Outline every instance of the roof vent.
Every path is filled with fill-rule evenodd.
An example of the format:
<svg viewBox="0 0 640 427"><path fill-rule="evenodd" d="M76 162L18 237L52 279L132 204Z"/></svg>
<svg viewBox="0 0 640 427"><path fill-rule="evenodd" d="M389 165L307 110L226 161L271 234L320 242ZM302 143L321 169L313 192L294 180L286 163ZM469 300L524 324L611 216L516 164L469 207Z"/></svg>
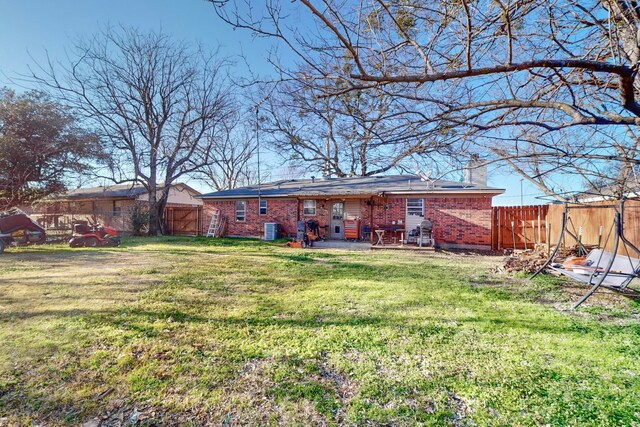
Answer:
<svg viewBox="0 0 640 427"><path fill-rule="evenodd" d="M311 176L311 180L313 184L315 181L315 176Z"/></svg>

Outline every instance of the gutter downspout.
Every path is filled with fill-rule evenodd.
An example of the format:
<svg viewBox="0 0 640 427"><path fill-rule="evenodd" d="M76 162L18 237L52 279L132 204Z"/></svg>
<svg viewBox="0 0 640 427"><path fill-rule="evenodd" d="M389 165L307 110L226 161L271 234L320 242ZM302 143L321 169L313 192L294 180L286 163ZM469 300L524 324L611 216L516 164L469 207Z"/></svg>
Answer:
<svg viewBox="0 0 640 427"><path fill-rule="evenodd" d="M373 238L374 233L373 220L373 214L374 200L372 195L370 198L370 244L373 245L374 241L374 236Z"/></svg>

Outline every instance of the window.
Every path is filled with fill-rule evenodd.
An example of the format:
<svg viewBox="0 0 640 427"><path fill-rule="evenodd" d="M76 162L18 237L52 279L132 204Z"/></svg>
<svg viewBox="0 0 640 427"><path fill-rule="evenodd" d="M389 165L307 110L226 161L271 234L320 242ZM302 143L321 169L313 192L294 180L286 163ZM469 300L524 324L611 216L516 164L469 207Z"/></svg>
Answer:
<svg viewBox="0 0 640 427"><path fill-rule="evenodd" d="M421 199L407 199L407 215L416 216L424 216L423 203L424 200L420 198Z"/></svg>
<svg viewBox="0 0 640 427"><path fill-rule="evenodd" d="M262 215L266 215L267 213L267 200L260 200L259 205L259 214Z"/></svg>
<svg viewBox="0 0 640 427"><path fill-rule="evenodd" d="M122 206L122 202L120 201L114 200L113 203L113 216L121 216Z"/></svg>
<svg viewBox="0 0 640 427"><path fill-rule="evenodd" d="M303 215L308 216L312 216L316 215L316 201L314 200L304 200L303 205Z"/></svg>
<svg viewBox="0 0 640 427"><path fill-rule="evenodd" d="M246 220L246 201L236 201L236 222L245 222Z"/></svg>

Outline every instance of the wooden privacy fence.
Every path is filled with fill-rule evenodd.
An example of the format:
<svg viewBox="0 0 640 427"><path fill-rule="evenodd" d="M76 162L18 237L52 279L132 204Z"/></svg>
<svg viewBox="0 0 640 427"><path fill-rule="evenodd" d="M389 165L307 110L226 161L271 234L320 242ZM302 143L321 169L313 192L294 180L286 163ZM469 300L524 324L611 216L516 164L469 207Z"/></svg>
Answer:
<svg viewBox="0 0 640 427"><path fill-rule="evenodd" d="M493 250L514 249L533 249L535 244L539 243L548 244L553 247L557 243L562 224L563 204L551 205L503 207L494 207L492 213L492 246ZM611 250L613 246L613 225L615 210L618 206L619 201L604 201L585 204L570 204L566 229L576 236L582 244L588 247L600 247ZM640 247L640 200L626 200L625 205L623 223L624 233L628 240L637 247ZM566 234L560 246L574 246L579 243L576 239ZM617 252L626 254L626 248L622 244Z"/></svg>
<svg viewBox="0 0 640 427"><path fill-rule="evenodd" d="M597 246L612 250L613 240L614 233L612 229L615 211L613 206L618 207L618 201L605 201L586 204L570 204L567 225L567 230L580 238L582 244L586 246ZM640 245L640 200L627 200L625 203L623 223L624 233L629 241L636 246ZM549 241L552 246L557 243L562 224L562 215L565 205L550 205L547 217L549 225ZM573 246L577 244L577 240L566 234L562 246ZM626 254L624 244L619 246L618 253ZM610 232L612 237L606 239ZM632 252L631 256L638 257Z"/></svg>
<svg viewBox="0 0 640 427"><path fill-rule="evenodd" d="M165 219L167 226L167 234L174 235L199 235L201 231L202 209L201 207L167 207Z"/></svg>
<svg viewBox="0 0 640 427"><path fill-rule="evenodd" d="M492 212L492 250L515 249L533 249L535 244L546 243L548 238L548 228L547 215L549 206L545 205L534 205L530 206L493 207Z"/></svg>

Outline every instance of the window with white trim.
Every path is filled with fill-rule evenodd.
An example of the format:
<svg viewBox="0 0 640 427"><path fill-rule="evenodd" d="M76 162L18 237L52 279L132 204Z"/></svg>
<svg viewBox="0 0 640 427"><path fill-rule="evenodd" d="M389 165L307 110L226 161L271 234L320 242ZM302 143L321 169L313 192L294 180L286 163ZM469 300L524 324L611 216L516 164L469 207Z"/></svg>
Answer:
<svg viewBox="0 0 640 427"><path fill-rule="evenodd" d="M424 199L420 198L416 199L407 198L407 215L416 216L424 216Z"/></svg>
<svg viewBox="0 0 640 427"><path fill-rule="evenodd" d="M267 200L261 199L259 203L259 215L266 215L267 213Z"/></svg>
<svg viewBox="0 0 640 427"><path fill-rule="evenodd" d="M236 212L235 214L236 222L245 222L246 220L246 201L242 201L238 200L237 202L236 200Z"/></svg>
<svg viewBox="0 0 640 427"><path fill-rule="evenodd" d="M312 216L316 215L316 200L304 200L303 203L303 215L308 216Z"/></svg>

